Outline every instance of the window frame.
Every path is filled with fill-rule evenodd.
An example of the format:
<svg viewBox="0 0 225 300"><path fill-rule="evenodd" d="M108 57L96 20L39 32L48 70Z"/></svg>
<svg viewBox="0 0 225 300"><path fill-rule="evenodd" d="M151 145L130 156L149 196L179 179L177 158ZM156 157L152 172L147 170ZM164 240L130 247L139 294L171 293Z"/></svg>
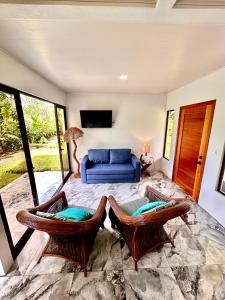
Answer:
<svg viewBox="0 0 225 300"><path fill-rule="evenodd" d="M171 110L167 110L166 125L164 139L163 154L163 158L167 160L168 161L170 160L170 156L168 159L165 155L166 145L167 138L167 134L168 126L169 116L170 112L175 112L175 110L173 109L169 109Z"/></svg>
<svg viewBox="0 0 225 300"><path fill-rule="evenodd" d="M222 163L220 171L219 179L217 187L217 191L221 194L225 196L225 192L222 191L221 188L222 183L225 171L225 151L223 151L223 156Z"/></svg>

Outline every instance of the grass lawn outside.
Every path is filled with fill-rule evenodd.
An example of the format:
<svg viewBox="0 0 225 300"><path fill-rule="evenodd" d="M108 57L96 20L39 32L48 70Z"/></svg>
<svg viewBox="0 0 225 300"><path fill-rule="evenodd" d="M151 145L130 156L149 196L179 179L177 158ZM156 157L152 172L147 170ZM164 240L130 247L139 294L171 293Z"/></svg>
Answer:
<svg viewBox="0 0 225 300"><path fill-rule="evenodd" d="M27 172L27 168L24 154L21 150L20 152L14 154L9 158L1 160L0 165L0 188L5 186L22 175ZM37 149L31 149L32 160L35 172L52 171L60 171L61 169L59 157L59 153L58 148L41 148Z"/></svg>
<svg viewBox="0 0 225 300"><path fill-rule="evenodd" d="M21 176L21 174L9 173L5 174L7 173L4 173L0 172L0 189L7 185Z"/></svg>

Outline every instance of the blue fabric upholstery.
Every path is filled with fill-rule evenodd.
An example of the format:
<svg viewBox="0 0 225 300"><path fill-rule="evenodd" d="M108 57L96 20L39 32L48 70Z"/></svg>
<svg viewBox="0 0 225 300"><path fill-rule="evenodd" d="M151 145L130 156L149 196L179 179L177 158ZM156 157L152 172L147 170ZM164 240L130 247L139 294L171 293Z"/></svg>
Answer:
<svg viewBox="0 0 225 300"><path fill-rule="evenodd" d="M88 166L89 160L88 155L85 155L81 162L80 168L81 174L81 179L83 183L87 183L87 179L86 170Z"/></svg>
<svg viewBox="0 0 225 300"><path fill-rule="evenodd" d="M133 179L128 178L118 179L110 179L105 177L105 179L88 179L87 183L90 184L108 183L134 183L134 179L132 178Z"/></svg>
<svg viewBox="0 0 225 300"><path fill-rule="evenodd" d="M87 174L104 175L108 175L113 174L117 175L118 174L130 174L134 175L134 168L132 164L131 163L127 163L125 164L95 164L88 168L86 171Z"/></svg>
<svg viewBox="0 0 225 300"><path fill-rule="evenodd" d="M131 149L110 149L110 163L113 164L119 164L128 163L126 162L130 161L131 153Z"/></svg>
<svg viewBox="0 0 225 300"><path fill-rule="evenodd" d="M107 149L92 149L88 150L88 156L90 161L94 163L109 163L109 150Z"/></svg>
<svg viewBox="0 0 225 300"><path fill-rule="evenodd" d="M90 156L86 154L81 163L81 179L83 183L103 183L126 182L136 182L140 181L140 163L138 159L137 159L135 155L130 155L130 159L125 163L109 163L109 160L106 164L106 153L110 151L106 149L100 149L94 150L94 149L87 152L91 154L92 161L90 161ZM115 150L125 150L124 153L129 153L130 149L112 149ZM101 161L105 163L94 163L93 160ZM97 151L98 154L94 153L94 157L92 156L93 152L91 151ZM103 157L100 157L100 153L102 153ZM125 158L125 154L123 158Z"/></svg>
<svg viewBox="0 0 225 300"><path fill-rule="evenodd" d="M136 156L132 154L131 158L131 162L135 170L135 177L134 182L139 182L140 180L141 170L141 166L139 158L138 160Z"/></svg>
<svg viewBox="0 0 225 300"><path fill-rule="evenodd" d="M90 180L101 179L101 180L106 178L109 179L114 179L114 180L118 179L118 180L126 178L127 179L132 179L134 178L134 174L107 174L107 176L106 176L103 174L95 175L97 174L87 174L87 178L88 182Z"/></svg>

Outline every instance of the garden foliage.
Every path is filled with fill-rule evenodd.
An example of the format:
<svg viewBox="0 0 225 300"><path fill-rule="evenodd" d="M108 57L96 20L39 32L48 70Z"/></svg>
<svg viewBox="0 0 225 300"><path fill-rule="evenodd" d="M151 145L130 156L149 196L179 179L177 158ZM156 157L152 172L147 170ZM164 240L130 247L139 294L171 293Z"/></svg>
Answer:
<svg viewBox="0 0 225 300"><path fill-rule="evenodd" d="M56 129L54 113L54 105L48 105L46 102L40 101L34 98L22 95L22 104L28 139L30 143L43 144L48 143L48 140L56 134ZM22 147L21 137L19 127L17 113L14 99L12 95L6 93L0 92L0 153L2 152L6 153L10 151L20 150Z"/></svg>

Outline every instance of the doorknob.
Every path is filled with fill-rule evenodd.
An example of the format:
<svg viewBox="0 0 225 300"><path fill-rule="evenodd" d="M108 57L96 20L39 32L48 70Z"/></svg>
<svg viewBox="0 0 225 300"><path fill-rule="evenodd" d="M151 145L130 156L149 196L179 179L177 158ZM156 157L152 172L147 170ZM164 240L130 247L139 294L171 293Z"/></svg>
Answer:
<svg viewBox="0 0 225 300"><path fill-rule="evenodd" d="M200 154L199 159L202 159L204 157L201 155Z"/></svg>
<svg viewBox="0 0 225 300"><path fill-rule="evenodd" d="M201 161L197 161L197 164L201 165Z"/></svg>

